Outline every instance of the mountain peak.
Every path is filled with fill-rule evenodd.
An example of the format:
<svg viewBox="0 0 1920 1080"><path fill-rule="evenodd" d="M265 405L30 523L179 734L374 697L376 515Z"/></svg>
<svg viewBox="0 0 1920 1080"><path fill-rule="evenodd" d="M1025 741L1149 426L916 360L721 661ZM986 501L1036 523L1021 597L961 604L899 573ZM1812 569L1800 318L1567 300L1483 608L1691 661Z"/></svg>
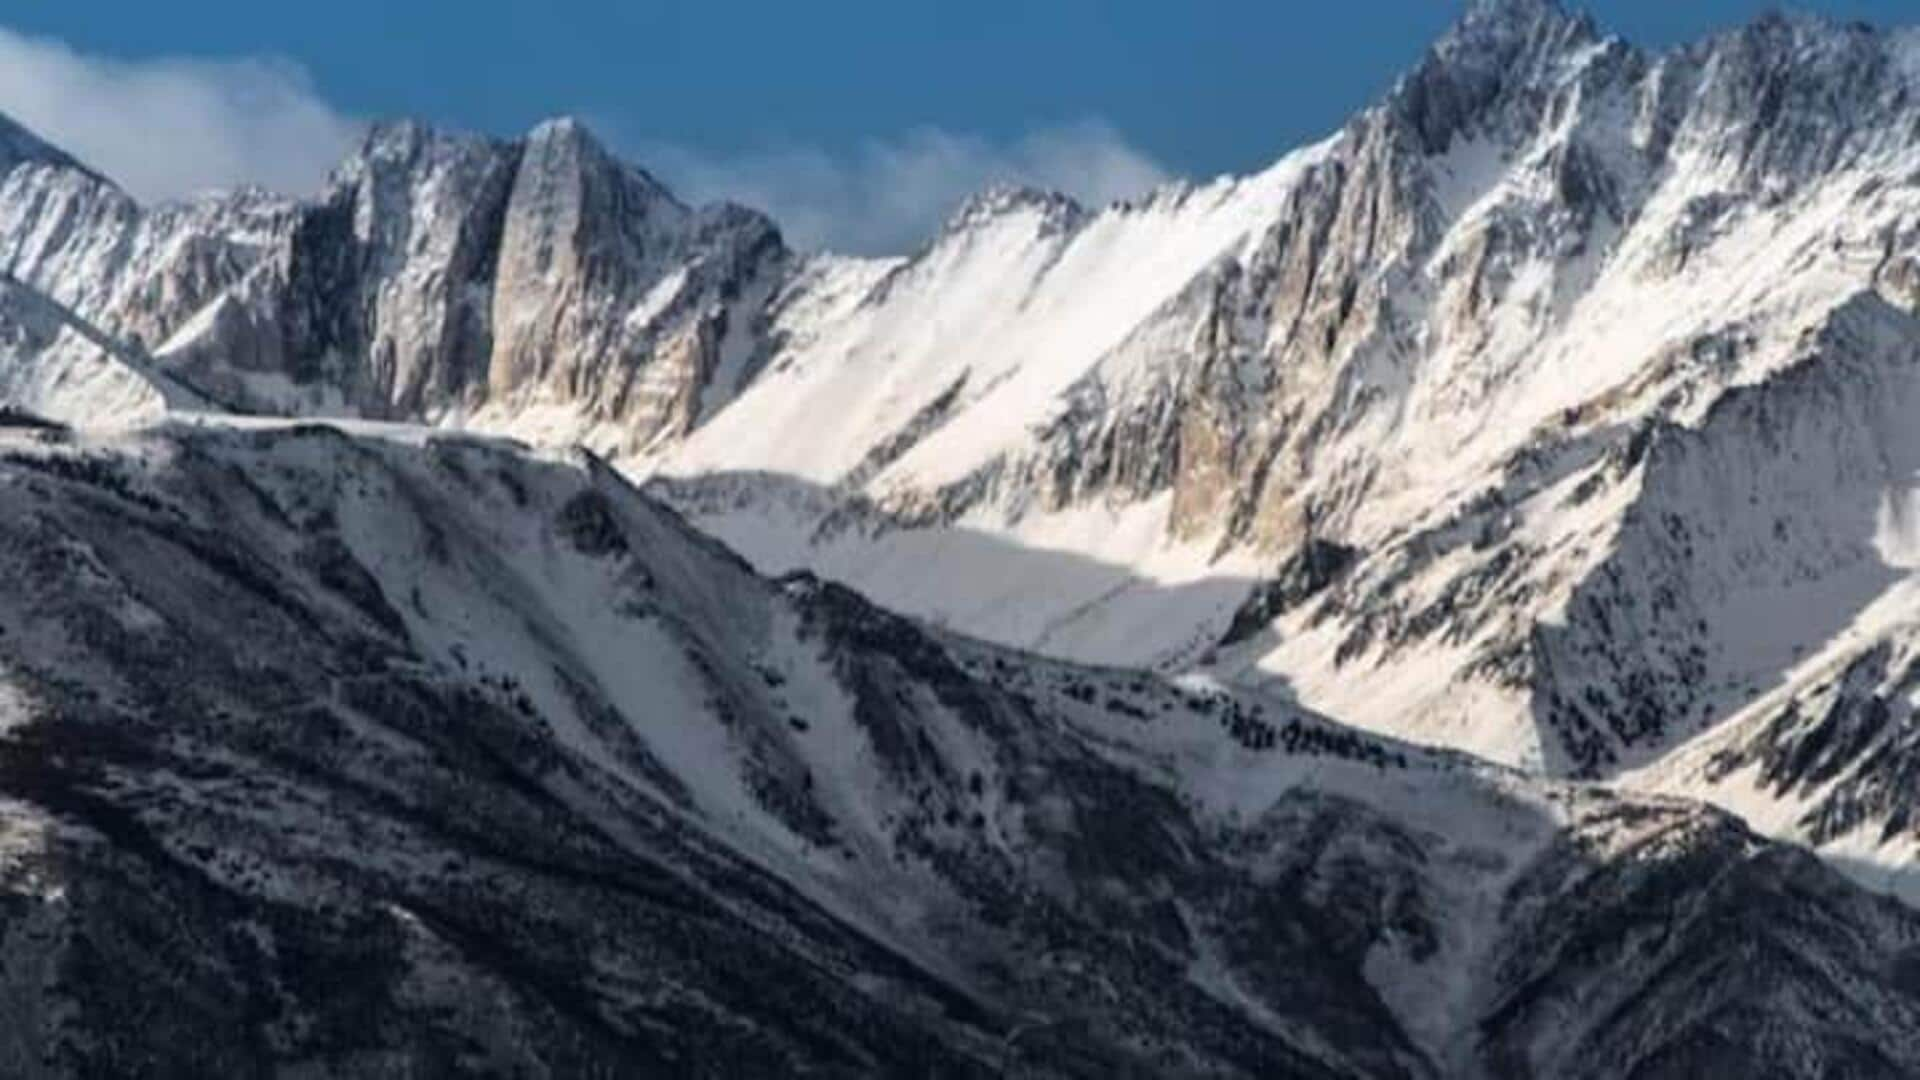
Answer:
<svg viewBox="0 0 1920 1080"><path fill-rule="evenodd" d="M512 159L513 147L489 136L444 130L410 119L380 120L370 125L356 148L332 170L328 187L328 200L357 192L353 197L366 197L383 206L395 207L412 203L424 185L457 199L474 197L481 177ZM455 174L469 178L451 186L428 183L427 178Z"/></svg>
<svg viewBox="0 0 1920 1080"><path fill-rule="evenodd" d="M1535 21L1544 18L1568 18L1567 10L1556 0L1471 0L1462 16L1461 24L1489 23L1510 25Z"/></svg>
<svg viewBox="0 0 1920 1080"><path fill-rule="evenodd" d="M1460 20L1440 38L1413 70L1401 79L1387 99L1387 106L1411 126L1422 149L1429 154L1443 151L1457 133L1474 125L1486 110L1557 68L1564 57L1602 39L1597 27L1589 16L1572 14L1555 0L1475 0Z"/></svg>
<svg viewBox="0 0 1920 1080"><path fill-rule="evenodd" d="M946 235L967 231L1021 210L1031 210L1040 214L1046 229L1069 230L1084 217L1086 211L1074 198L1060 191L1012 182L993 183L962 201L947 221L942 231Z"/></svg>
<svg viewBox="0 0 1920 1080"><path fill-rule="evenodd" d="M539 122L528 134L528 140L536 142L548 141L563 142L599 148L601 144L585 123L577 117L570 115L559 115Z"/></svg>
<svg viewBox="0 0 1920 1080"><path fill-rule="evenodd" d="M1888 29L1865 21L1847 21L1820 14L1771 7L1743 26L1709 40L1708 47L1723 45L1730 40L1742 42L1749 46L1781 52L1784 56L1810 48L1816 51L1862 47L1877 49L1889 45L1897 46L1900 37Z"/></svg>
<svg viewBox="0 0 1920 1080"><path fill-rule="evenodd" d="M529 130L523 140L532 152L564 155L583 162L591 161L640 170L617 156L585 122L571 115L561 115L542 121Z"/></svg>
<svg viewBox="0 0 1920 1080"><path fill-rule="evenodd" d="M1436 43L1436 49L1443 51L1479 44L1522 41L1538 37L1597 37L1597 28L1590 14L1570 10L1557 0L1473 0L1459 19Z"/></svg>
<svg viewBox="0 0 1920 1080"><path fill-rule="evenodd" d="M439 128L414 119L386 119L370 123L358 145L339 167L348 173L373 161L413 161L423 156L437 153L470 153L502 150L506 144L489 136Z"/></svg>
<svg viewBox="0 0 1920 1080"><path fill-rule="evenodd" d="M542 121L525 136L526 160L533 167L545 169L563 169L604 175L619 174L627 181L626 186L645 193L648 201L657 201L682 210L686 209L667 186L645 169L617 156L576 116L562 115Z"/></svg>
<svg viewBox="0 0 1920 1080"><path fill-rule="evenodd" d="M1556 0L1473 0L1461 18L1437 41L1431 54L1456 60L1477 56L1493 58L1512 54L1516 49L1524 52L1557 51L1596 40L1600 34L1590 14L1572 12Z"/></svg>

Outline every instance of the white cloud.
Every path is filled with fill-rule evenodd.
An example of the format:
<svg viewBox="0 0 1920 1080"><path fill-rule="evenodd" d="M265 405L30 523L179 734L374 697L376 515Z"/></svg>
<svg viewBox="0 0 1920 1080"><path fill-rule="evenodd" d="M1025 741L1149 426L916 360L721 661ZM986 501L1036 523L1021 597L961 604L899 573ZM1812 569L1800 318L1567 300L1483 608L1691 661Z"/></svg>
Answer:
<svg viewBox="0 0 1920 1080"><path fill-rule="evenodd" d="M356 139L361 126L322 101L304 70L288 61L258 58L209 59L170 57L124 60L80 53L60 41L28 37L0 27L0 111L150 202L248 183L295 195L313 194ZM1063 191L1092 206L1139 194L1167 179L1167 171L1104 123L1089 121L1004 141L928 128L891 138L869 139L844 152L786 144L733 155L709 155L671 144L628 142L629 153L693 202L729 199L769 212L794 244L862 253L902 253L925 241L961 200L993 183L1016 183Z"/></svg>
<svg viewBox="0 0 1920 1080"><path fill-rule="evenodd" d="M897 138L868 140L847 154L836 154L809 147L779 147L719 158L668 144L631 143L632 157L652 170L684 197L697 201L727 199L765 210L778 222L792 244L859 253L906 252L929 238L952 209L968 196L993 183L1015 183L1062 191L1092 206L1142 193L1169 178L1166 170L1104 123L1090 122L1037 132L1007 143L927 128Z"/></svg>
<svg viewBox="0 0 1920 1080"><path fill-rule="evenodd" d="M253 184L297 195L317 191L329 169L341 159L357 135L358 126L320 100L304 70L285 61L251 58L224 60L162 58L125 61L78 53L61 42L26 37L0 27L0 111L146 200L168 199L208 189Z"/></svg>

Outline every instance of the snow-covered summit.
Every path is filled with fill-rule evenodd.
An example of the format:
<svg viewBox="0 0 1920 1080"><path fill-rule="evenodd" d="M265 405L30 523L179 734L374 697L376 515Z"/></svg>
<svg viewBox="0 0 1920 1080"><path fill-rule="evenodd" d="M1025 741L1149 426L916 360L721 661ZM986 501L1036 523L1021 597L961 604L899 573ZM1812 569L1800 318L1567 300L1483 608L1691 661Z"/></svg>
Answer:
<svg viewBox="0 0 1920 1080"><path fill-rule="evenodd" d="M1914 305L1919 132L1911 34L1811 19L1769 18L1687 48L1649 54L1548 3L1479 7L1382 100L1328 141L1262 177L1164 193L1141 206L1094 213L1066 238L1047 238L1018 215L913 261L855 305L788 297L763 379L709 424L638 464L667 474L682 506L771 568L805 565L855 581L884 600L983 635L1076 657L1184 668L1212 657L1234 677L1286 686L1339 717L1537 767L1599 774L1665 751L1722 715L1676 693L1718 630L1653 644L1599 594L1654 573L1633 537L1645 524L1713 512L1647 492L1667 458L1645 452L1647 431L1709 424L1719 399L1796 366L1875 294L1897 309ZM1242 604L1315 549L1359 555L1264 632L1213 655ZM1731 701L1788 675L1786 656L1820 647L1822 626L1787 623L1777 667L1741 673ZM1722 571L1697 564L1640 605L1663 605ZM914 569L939 559L968 571L931 582Z"/></svg>
<svg viewBox="0 0 1920 1080"><path fill-rule="evenodd" d="M1857 521L1868 505L1904 506L1893 435L1845 445L1844 525L1814 522L1756 491L1771 517L1735 513L1707 495L1778 448L1766 425L1733 421L1749 392L1835 424L1865 424L1866 404L1789 390L1799 370L1872 370L1892 389L1920 286L1920 47L1913 32L1773 15L1682 49L1643 51L1553 2L1479 3L1385 96L1330 136L1251 176L1171 185L1135 203L1093 209L1019 189L983 193L912 257L874 260L797 256L766 217L740 207L691 208L564 119L512 141L453 136L406 124L377 127L318 201L225 200L147 211L87 173L43 161L0 180L0 253L22 300L7 332L4 393L39 412L75 420L146 416L178 400L257 413L342 414L490 430L541 443L588 443L773 573L801 569L853 583L886 604L975 635L1065 658L1191 672L1281 691L1357 725L1537 769L1599 777L1644 770L1775 698L1815 701L1831 633L1879 633L1901 617L1900 563L1879 577ZM1864 599L1812 567L1837 551L1890 591ZM1854 454L1888 454L1882 473L1850 462ZM1764 638L1736 636L1757 620L1781 623ZM1772 619L1776 601L1821 619ZM1688 791L1700 769L1657 781Z"/></svg>
<svg viewBox="0 0 1920 1080"><path fill-rule="evenodd" d="M763 216L736 206L689 209L649 174L612 156L578 121L560 118L515 141L444 132L411 122L377 123L313 202L296 203L243 193L182 206L142 209L99 178L57 162L11 173L0 196L11 270L23 284L46 291L106 338L152 353L169 377L243 411L340 413L462 421L476 415L503 418L556 439L595 436L629 448L684 431L736 390L759 350L756 326L789 258L775 226ZM100 395L59 400L52 389L111 367L111 357L65 346L17 351L27 406L76 419L99 415Z"/></svg>
<svg viewBox="0 0 1920 1080"><path fill-rule="evenodd" d="M156 990L140 1038L183 1072L549 1071L746 1072L1384 1076L1901 1075L1918 1069L1914 916L1688 798L1704 797L1916 900L1920 506L1920 96L1914 34L1778 17L1666 54L1638 50L1549 2L1481 3L1374 107L1265 170L1097 209L1018 189L985 192L910 258L800 257L751 209L689 206L565 119L506 140L379 124L314 201L242 193L154 209L20 136L0 194L0 564L0 909L0 935L41 962L7 966L0 995L48 1023L0 1037L0 1073L67 1053L76 1072L125 1072L124 972Z"/></svg>
<svg viewBox="0 0 1920 1080"><path fill-rule="evenodd" d="M1389 94L1385 108L1406 117L1424 150L1430 153L1445 152L1454 136L1474 123L1478 114L1503 97L1511 98L1536 93L1553 75L1553 69L1601 43L1600 31L1589 17L1571 15L1554 0L1475 0L1463 16L1430 49L1414 69L1400 79Z"/></svg>
<svg viewBox="0 0 1920 1080"><path fill-rule="evenodd" d="M1064 193L1011 183L993 185L963 200L942 226L939 236L945 238L985 226L1002 216L1017 212L1031 212L1038 215L1043 229L1054 231L1072 231L1086 216L1086 211L1077 201Z"/></svg>

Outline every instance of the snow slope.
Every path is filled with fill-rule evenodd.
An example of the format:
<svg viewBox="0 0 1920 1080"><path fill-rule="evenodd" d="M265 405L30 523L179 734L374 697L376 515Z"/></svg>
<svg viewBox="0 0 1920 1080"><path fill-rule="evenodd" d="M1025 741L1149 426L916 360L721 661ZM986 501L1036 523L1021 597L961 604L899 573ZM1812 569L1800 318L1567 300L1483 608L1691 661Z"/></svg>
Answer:
<svg viewBox="0 0 1920 1080"><path fill-rule="evenodd" d="M1806 20L1772 19L1671 55L1649 56L1546 3L1478 7L1388 97L1333 138L1249 179L1170 189L1136 205L1089 213L1039 193L995 193L970 204L924 251L897 267L838 263L796 280L776 303L768 367L743 396L685 439L628 463L766 567L818 566L905 608L1005 641L1090 660L1185 666L1232 620L1227 593L1271 572L1309 536L1371 548L1423 533L1480 498L1526 499L1505 475L1515 461L1583 453L1590 462L1652 420L1694 424L1718 395L1778 371L1833 307L1863 289L1907 280L1915 153L1904 37ZM907 572L892 552L970 543L980 535L1014 554L940 589ZM980 581L1018 580L1028 550L1095 563L1058 590L1023 589L1024 604L975 602ZM1131 579L1208 601L1181 610L1178 634L1100 598L1132 596ZM1278 654L1265 667L1302 683L1339 681L1347 672ZM1455 672L1438 656L1414 666L1375 664L1381 678L1430 684ZM1395 695L1358 720L1389 725L1412 704Z"/></svg>
<svg viewBox="0 0 1920 1080"><path fill-rule="evenodd" d="M1634 1046L1650 1070L1706 1068L1738 1046L1797 1071L1902 1072L1906 1049L1807 1050L1769 1025L1814 993L1786 974L1804 958L1859 968L1835 994L1903 986L1903 969L1832 957L1870 939L1883 959L1906 948L1879 908L1683 798L1716 801L1766 833L1816 847L1858 880L1912 898L1914 524L1913 365L1920 354L1920 75L1914 33L1777 15L1666 54L1640 50L1546 0L1479 2L1376 106L1269 169L1092 210L1040 191L985 192L910 258L861 260L787 252L773 223L739 207L690 208L566 120L506 142L382 125L312 204L252 192L150 209L24 132L0 131L0 404L72 423L111 460L219 459L257 440L312 488L348 457L382 481L328 497L325 525L369 578L265 525L232 541L292 575L341 572L350 597L372 579L421 664L494 688L566 756L614 762L615 782L903 964L1013 1014L1123 986L1128 1006L1074 1035L1040 1024L1049 1067L1087 1060L1463 1075L1595 1068L1598 1047ZM1504 925L1516 910L1673 904L1686 893L1676 949L1707 964L1725 926L1769 930L1769 905L1836 904L1881 929L1837 942L1792 919L1775 984L1623 999L1585 985L1584 940ZM1271 925L1188 877L1267 875L1243 848L1272 842L1306 895L1400 904L1393 852L1426 852L1414 881L1449 964L1425 964L1420 932L1326 966L1336 1018L1289 996L1216 928L1251 918L1288 942L1332 930L1290 908ZM1429 763L1463 750L1531 775L1608 782L1628 797L1471 767L1438 785L1527 803L1527 840L1491 861L1428 819L1505 829L1421 779L1401 790L1366 771L1265 767L1262 744L1323 745L1290 719L1269 734L1198 688L1279 717L1326 715L1381 737L1324 736ZM1005 739L1045 715L1036 777L1109 766L1130 779L1020 812L1022 832L992 833L990 872L951 854L948 817L992 831ZM1155 944L1152 964L1103 936L1024 989L993 964L1035 951L1059 913L1042 905L1018 931L986 930L1008 880L1073 894L1076 925L1126 925ZM634 569L608 521L710 552L605 468L514 443L585 446L770 575L805 573L774 589L726 557ZM1207 857L1088 865L1069 853L1096 843L1084 811ZM429 462L539 458L548 496L448 484ZM1114 736L1136 680L1187 722ZM314 449L276 417L335 416L355 450ZM845 657L880 652L932 689L894 692ZM1158 1043L1113 1049L1109 1035L1155 1009L1171 1018ZM913 704L916 736L876 734L875 698ZM895 646L926 640L977 667L914 667ZM166 610L139 598L103 607L130 634ZM1359 837L1366 871L1347 878L1328 820ZM1364 1050L1336 1033L1356 1017L1402 1037ZM971 1035L942 1027L942 1046L992 1068ZM955 701L1004 663L1025 681ZM568 506L582 475L616 507ZM606 551L548 554L554 530ZM895 870L904 835L935 867ZM879 615L841 584L937 629ZM1850 999L1841 1007L1897 1017L1904 1005ZM1081 893L1103 879L1127 916ZM450 570L410 550L462 550ZM1165 991L1168 956L1192 977ZM644 737L608 735L642 712Z"/></svg>
<svg viewBox="0 0 1920 1080"><path fill-rule="evenodd" d="M706 426L629 464L678 506L768 570L810 567L955 629L1073 659L1206 672L1284 695L1369 729L1555 774L1602 776L1647 768L1692 740L1751 730L1779 707L1912 621L1903 372L1916 350L1919 95L1912 33L1778 15L1665 55L1643 52L1549 3L1478 4L1378 106L1266 174L1087 214L1046 196L1001 194L970 205L940 237L849 306L848 267L797 281L777 308L766 374ZM1914 843L1903 799L1857 796L1841 858L1898 873ZM1674 765L1658 789L1725 801L1792 838L1841 846L1834 830L1790 823L1799 799L1772 783L1777 813L1756 809L1753 794ZM1314 550L1352 554L1280 608L1265 602ZM1125 289L1101 275L1108 253L1129 267Z"/></svg>
<svg viewBox="0 0 1920 1080"><path fill-rule="evenodd" d="M1920 1064L1920 1006L1897 974L1920 940L1920 919L1700 806L1532 780L1460 757L1362 736L1285 704L1210 684L1051 661L921 627L810 576L768 582L592 458L401 426L230 420L206 415L109 436L38 427L0 432L0 561L17 587L0 595L0 926L12 1016L0 1053L11 1075L82 1075L133 1068L380 1075L449 1069L563 1075L597 1071L886 1073L934 1068L951 1075L1614 1076L1596 1061L1741 1072L1793 1050L1785 1075L1897 1072ZM1755 948L1780 961L1738 981L1712 974Z"/></svg>

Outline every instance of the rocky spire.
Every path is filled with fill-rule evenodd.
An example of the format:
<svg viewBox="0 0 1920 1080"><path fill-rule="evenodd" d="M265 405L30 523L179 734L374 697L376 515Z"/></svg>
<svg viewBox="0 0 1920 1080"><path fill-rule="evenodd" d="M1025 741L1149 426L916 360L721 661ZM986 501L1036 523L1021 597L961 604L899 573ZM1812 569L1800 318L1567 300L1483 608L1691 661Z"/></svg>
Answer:
<svg viewBox="0 0 1920 1080"><path fill-rule="evenodd" d="M1475 0L1461 19L1431 48L1417 67L1402 79L1388 99L1388 107L1408 121L1423 152L1442 152L1456 133L1473 125L1479 114L1539 79L1561 56L1599 40L1600 32L1588 16L1571 14L1554 0Z"/></svg>

